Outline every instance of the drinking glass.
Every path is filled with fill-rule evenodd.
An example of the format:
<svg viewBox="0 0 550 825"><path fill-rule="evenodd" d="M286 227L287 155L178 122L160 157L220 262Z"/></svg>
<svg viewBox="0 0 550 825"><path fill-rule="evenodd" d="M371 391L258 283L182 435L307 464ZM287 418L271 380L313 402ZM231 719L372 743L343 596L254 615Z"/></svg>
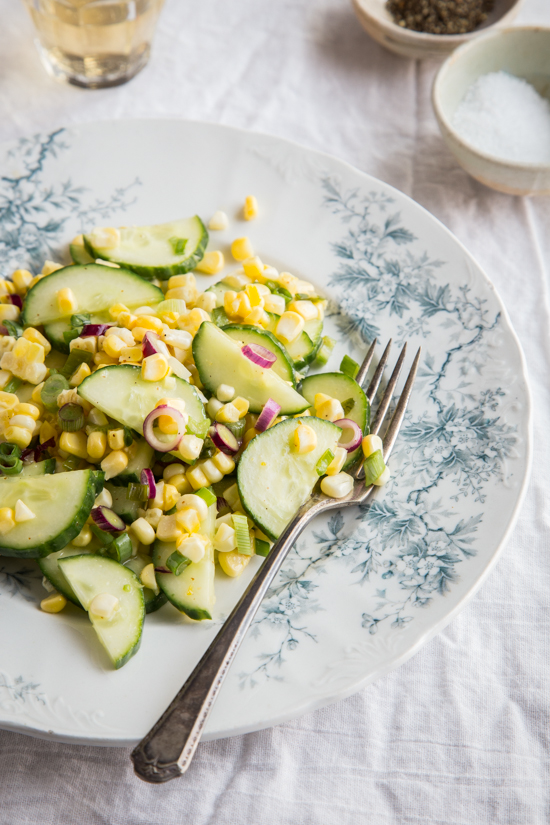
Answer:
<svg viewBox="0 0 550 825"><path fill-rule="evenodd" d="M145 66L148 60L154 31L164 0L24 0L36 28L38 37L35 41L45 68L54 77L85 88L99 88L118 85L127 82Z"/></svg>

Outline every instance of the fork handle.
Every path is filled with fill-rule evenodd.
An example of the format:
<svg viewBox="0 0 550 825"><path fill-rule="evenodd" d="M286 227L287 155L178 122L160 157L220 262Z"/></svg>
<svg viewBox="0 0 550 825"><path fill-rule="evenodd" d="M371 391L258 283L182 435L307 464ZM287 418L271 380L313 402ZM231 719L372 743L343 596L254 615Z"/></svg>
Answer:
<svg viewBox="0 0 550 825"><path fill-rule="evenodd" d="M131 754L136 774L143 780L153 783L163 783L183 774L189 765L199 742L206 721L234 658L265 596L268 589L294 543L304 528L320 509L319 503L308 501L286 528L236 606L180 691L164 713Z"/></svg>

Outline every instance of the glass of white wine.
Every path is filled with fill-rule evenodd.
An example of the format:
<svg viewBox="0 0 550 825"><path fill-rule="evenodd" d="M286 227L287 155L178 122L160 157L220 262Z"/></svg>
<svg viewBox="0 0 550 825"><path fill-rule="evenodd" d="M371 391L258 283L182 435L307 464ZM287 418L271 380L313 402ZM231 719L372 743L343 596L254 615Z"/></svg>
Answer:
<svg viewBox="0 0 550 825"><path fill-rule="evenodd" d="M147 64L155 28L164 0L24 0L36 28L38 36L36 42L43 63L48 73L58 79L86 88L99 88L118 85L127 82Z"/></svg>

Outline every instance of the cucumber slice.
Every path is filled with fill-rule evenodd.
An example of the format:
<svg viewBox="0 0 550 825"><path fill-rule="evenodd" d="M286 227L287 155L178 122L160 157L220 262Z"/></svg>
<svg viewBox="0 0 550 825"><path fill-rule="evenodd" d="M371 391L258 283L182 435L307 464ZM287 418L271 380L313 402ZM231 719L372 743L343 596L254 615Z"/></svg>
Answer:
<svg viewBox="0 0 550 825"><path fill-rule="evenodd" d="M344 408L346 418L353 420L361 429L363 433L368 433L368 428L370 424L370 405L364 392L355 380L342 373L334 372L309 376L302 381L301 391L305 398L312 404L317 393L323 393L339 400ZM361 455L361 448L349 453L343 469L351 467Z"/></svg>
<svg viewBox="0 0 550 825"><path fill-rule="evenodd" d="M95 259L91 257L91 256L86 249L82 239L82 243L71 243L69 246L70 255L73 262L78 265L84 265L94 263Z"/></svg>
<svg viewBox="0 0 550 825"><path fill-rule="evenodd" d="M305 329L293 342L284 344L285 349L293 363L295 370L300 371L304 370L315 358L321 343L321 335L315 343ZM267 313L269 317L269 323L267 330L275 335L276 326L279 320L280 316L272 313ZM305 324L311 324L310 328L316 336L318 332L317 326L312 326L320 324L322 329L322 322L317 320Z"/></svg>
<svg viewBox="0 0 550 825"><path fill-rule="evenodd" d="M212 618L212 611L215 600L214 591L214 576L215 572L214 553L212 544L215 528L215 521L217 514L217 505L213 504L208 509L208 514L206 520L202 522L200 531L202 535L207 535L210 541L204 557L200 562L191 564L178 576L171 573L156 573L157 582L162 590L173 605L192 619L199 621ZM157 540L153 546L153 560L155 568L164 567L167 559L177 548L174 542L164 542Z"/></svg>
<svg viewBox="0 0 550 825"><path fill-rule="evenodd" d="M113 560L96 554L80 554L63 558L57 563L84 609L88 610L91 602L96 595L103 594L113 595L119 600L120 608L111 620L99 619L89 614L91 622L100 640L116 668L120 668L136 653L140 643L145 611L142 585L133 571Z"/></svg>
<svg viewBox="0 0 550 825"><path fill-rule="evenodd" d="M55 458L50 458L42 461L29 463L30 464L24 464L20 474L18 477L8 477L8 479L14 479L22 477L30 477L41 476L55 473L56 466L56 462Z"/></svg>
<svg viewBox="0 0 550 825"><path fill-rule="evenodd" d="M147 415L152 411L159 400L164 397L178 398L185 402L188 415L197 425L197 435L202 438L206 436L211 422L206 415L203 404L195 388L183 380L175 376L170 376L158 382L142 380L140 367L129 365L115 365L105 367L91 374L78 386L78 393L84 398L107 415L138 432L143 434L143 423ZM125 479L128 473L128 468L121 478Z"/></svg>
<svg viewBox="0 0 550 825"><path fill-rule="evenodd" d="M37 558L45 556L64 547L79 534L91 511L96 497L103 487L103 473L90 470L81 470L58 474L32 477L19 476L7 483L0 483L0 507L14 507L18 499L22 500L36 516L34 519L18 524L7 533L0 537L0 555L24 558Z"/></svg>
<svg viewBox="0 0 550 825"><path fill-rule="evenodd" d="M224 305L224 295L226 291L231 290L235 292L243 291L243 287L238 288L226 283L223 279L211 286L205 291L213 293L216 297L216 306L220 307Z"/></svg>
<svg viewBox="0 0 550 825"><path fill-rule="evenodd" d="M250 325L242 325L233 324L222 327L222 330L234 340L238 342L241 347L246 344L257 344L264 347L274 354L277 359L271 368L279 376L286 382L291 382L292 386L296 387L295 374L291 359L283 346L275 337L272 333L262 330Z"/></svg>
<svg viewBox="0 0 550 825"><path fill-rule="evenodd" d="M147 502L134 501L127 498L128 485L114 486L112 480L105 484L105 488L111 493L112 499L112 510L119 515L126 524L132 524L138 517L138 509L147 505Z"/></svg>
<svg viewBox="0 0 550 825"><path fill-rule="evenodd" d="M70 342L65 341L64 333L72 330L70 319L63 319L44 325L44 333L55 350L64 353L69 354L70 350ZM107 312L90 314L90 324L112 323L112 319Z"/></svg>
<svg viewBox="0 0 550 825"><path fill-rule="evenodd" d="M208 242L208 233L199 216L157 225L120 228L120 243L115 249L106 249L94 246L92 234L84 236L84 243L88 252L94 257L117 263L148 279L157 278L164 280L176 274L191 271L202 258Z"/></svg>
<svg viewBox="0 0 550 825"><path fill-rule="evenodd" d="M93 552L87 548L77 547L70 544L64 548L38 560L38 564L44 577L46 577L55 588L59 592L66 598L78 607L83 608L73 589L59 567L58 561L69 556L87 554Z"/></svg>
<svg viewBox="0 0 550 825"><path fill-rule="evenodd" d="M330 422L312 417L297 419L288 419L270 428L252 440L244 451L239 462L237 475L239 495L245 511L268 537L275 541L303 503L307 500L319 478L316 469L317 462L326 450L334 451L342 431ZM317 445L310 453L298 454L293 449L293 434L301 422L315 430L317 437Z"/></svg>
<svg viewBox="0 0 550 825"><path fill-rule="evenodd" d="M144 587L143 592L145 604L145 610L146 614L154 612L167 603L168 599L162 590L157 594L148 587ZM124 565L132 570L139 579L142 569L152 562L152 558L148 556L137 555L129 559Z"/></svg>
<svg viewBox="0 0 550 825"><path fill-rule="evenodd" d="M106 311L114 304L122 303L131 308L144 305L156 305L165 299L162 290L129 271L96 264L72 265L58 270L38 281L27 293L21 315L21 323L26 326L44 325L65 318L69 320L75 310L65 313L60 312L57 303L56 294L60 289L70 288L77 301L77 310L95 313Z"/></svg>
<svg viewBox="0 0 550 825"><path fill-rule="evenodd" d="M203 322L193 340L193 354L202 384L213 394L223 382L235 388L236 395L246 398L250 405L250 412L258 413L270 398L280 405L282 414L293 414L302 412L311 405L303 398L276 373L270 369L265 369L255 364L242 354L240 345L223 331L210 322Z"/></svg>
<svg viewBox="0 0 550 825"><path fill-rule="evenodd" d="M144 439L134 442L129 455L129 462L125 470L118 475L110 479L110 484L124 488L124 495L126 495L126 489L129 483L140 483L141 479L141 470L152 467L154 460L154 451Z"/></svg>

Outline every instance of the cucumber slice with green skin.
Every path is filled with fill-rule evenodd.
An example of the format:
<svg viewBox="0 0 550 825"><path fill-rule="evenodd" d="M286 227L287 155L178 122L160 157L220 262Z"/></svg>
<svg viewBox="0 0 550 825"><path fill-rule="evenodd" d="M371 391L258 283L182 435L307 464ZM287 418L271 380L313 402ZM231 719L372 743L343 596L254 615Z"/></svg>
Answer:
<svg viewBox="0 0 550 825"><path fill-rule="evenodd" d="M71 258L74 264L83 265L94 263L95 259L91 257L89 253L86 249L83 242L81 243L70 243L69 248Z"/></svg>
<svg viewBox="0 0 550 825"><path fill-rule="evenodd" d="M233 324L222 327L223 331L242 346L246 344L256 344L262 346L267 349L275 355L277 359L271 368L275 372L286 382L290 381L293 387L296 387L295 375L292 362L287 352L284 347L275 337L272 333L258 329L259 328L249 325L242 325Z"/></svg>
<svg viewBox="0 0 550 825"><path fill-rule="evenodd" d="M40 558L63 548L79 534L91 512L95 499L103 487L103 472L88 470L81 470L64 473L57 473L51 476L18 477L12 481L0 484L0 507L14 508L18 499L22 500L35 515L34 519L18 524L7 533L0 537L0 555L24 558Z"/></svg>
<svg viewBox="0 0 550 825"><path fill-rule="evenodd" d="M313 417L284 420L254 438L244 451L238 465L237 479L240 499L246 512L259 528L274 541L279 537L285 527L308 498L319 478L316 468L317 463L326 450L334 452L342 431L332 423ZM317 436L317 445L310 453L296 454L293 444L294 432L301 423L313 429Z"/></svg>
<svg viewBox="0 0 550 825"><path fill-rule="evenodd" d="M111 620L101 619L89 614L90 621L116 669L122 667L136 652L140 644L145 612L144 598L141 584L133 571L113 560L96 554L78 554L61 559L58 564L62 572L84 609L88 610L94 597L101 594L111 594L119 600L119 608Z"/></svg>
<svg viewBox="0 0 550 825"><path fill-rule="evenodd" d="M147 505L147 502L130 500L127 496L128 489L128 485L113 486L112 480L105 484L105 488L109 491L112 497L112 510L119 515L126 524L131 525L138 517L138 509Z"/></svg>
<svg viewBox="0 0 550 825"><path fill-rule="evenodd" d="M192 346L194 359L202 383L207 390L214 393L222 383L234 387L236 396L241 396L248 400L250 405L250 412L259 413L270 398L281 406L281 414L291 415L302 412L311 405L303 398L276 373L271 369L265 369L255 364L243 354L238 343L211 322L203 322L193 340Z"/></svg>
<svg viewBox="0 0 550 825"><path fill-rule="evenodd" d="M38 281L27 293L21 315L21 323L26 326L48 325L55 321L64 319L70 321L70 317L78 311L94 314L107 311L113 304L122 303L130 308L145 305L156 305L165 299L161 290L129 270L94 264L87 265L72 265L58 270ZM57 292L64 288L70 288L77 301L77 309L64 313L60 312L57 303Z"/></svg>
<svg viewBox="0 0 550 825"><path fill-rule="evenodd" d="M158 594L148 587L144 587L143 592L145 604L145 610L147 614L155 612L168 602L167 595L160 589ZM136 555L125 562L125 566L132 570L139 579L142 571L148 564L152 563L152 558L148 556Z"/></svg>
<svg viewBox="0 0 550 825"><path fill-rule="evenodd" d="M93 234L84 235L84 245L92 257L114 262L129 269L147 279L157 278L165 280L179 273L184 273L194 269L203 257L208 241L208 232L198 215L190 218L157 225L120 228L120 244L115 248L107 249L95 246ZM181 252L177 251L178 241L183 248Z"/></svg>
<svg viewBox="0 0 550 825"><path fill-rule="evenodd" d="M53 587L67 599L80 608L82 608L81 604L69 583L59 567L58 562L60 559L75 555L90 554L92 551L85 548L70 545L45 557L38 560L38 564L44 577L49 580Z"/></svg>
<svg viewBox="0 0 550 825"><path fill-rule="evenodd" d="M181 399L185 402L187 415L198 425L197 435L204 439L211 423L205 412L204 406L195 388L182 379L172 375L158 382L146 381L141 376L141 368L133 365L115 365L105 367L91 374L78 387L79 395L106 414L123 424L143 434L143 423L148 414L153 410L160 399L165 397ZM128 475L128 469L119 477L123 479Z"/></svg>
<svg viewBox="0 0 550 825"><path fill-rule="evenodd" d="M172 573L156 573L156 579L159 586L173 605L192 619L199 621L211 619L213 606L215 601L214 590L214 577L215 573L214 552L212 543L215 529L215 521L217 514L217 505L213 504L208 509L207 518L201 523L200 533L211 539L201 562L191 564L178 576ZM155 568L164 567L167 559L176 549L175 543L156 540L153 546L153 560Z"/></svg>
<svg viewBox="0 0 550 825"><path fill-rule="evenodd" d="M370 422L370 406L367 398L363 390L354 379L339 372L323 373L307 377L301 382L301 391L305 398L313 404L316 393L323 393L337 399L342 403L345 413L344 417L351 419L359 426L364 434L368 433ZM349 454L343 469L351 467L361 455L361 447Z"/></svg>
<svg viewBox="0 0 550 825"><path fill-rule="evenodd" d="M59 352L69 354L70 350L70 342L67 342L64 337L64 332L72 331L70 318L53 322L44 326L44 334L49 341L53 348ZM93 313L90 317L90 324L113 323L113 320L106 311L101 313Z"/></svg>
<svg viewBox="0 0 550 825"><path fill-rule="evenodd" d="M151 468L154 463L154 449L143 439L135 442L129 462L125 470L115 477L111 478L109 483L117 487L124 488L124 495L126 495L126 490L129 483L141 483L141 471L146 468Z"/></svg>
<svg viewBox="0 0 550 825"><path fill-rule="evenodd" d="M17 477L12 476L6 478L13 479L20 477L30 477L41 476L55 473L56 465L56 461L54 457L37 462L32 462L28 464L24 463L20 475Z"/></svg>

